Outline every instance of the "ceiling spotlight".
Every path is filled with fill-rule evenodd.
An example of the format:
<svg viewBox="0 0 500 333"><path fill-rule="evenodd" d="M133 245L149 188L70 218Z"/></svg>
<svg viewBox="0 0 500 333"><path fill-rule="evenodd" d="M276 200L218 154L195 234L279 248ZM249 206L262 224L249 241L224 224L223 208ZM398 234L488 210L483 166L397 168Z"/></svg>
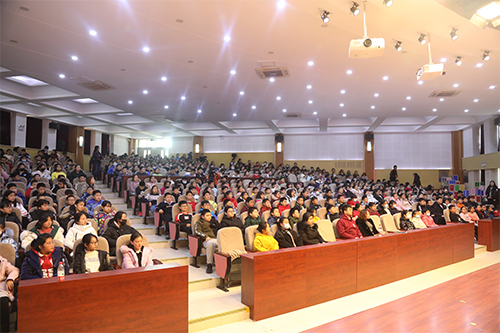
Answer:
<svg viewBox="0 0 500 333"><path fill-rule="evenodd" d="M452 85L454 86L452 87L456 88L460 85L457 83L456 83Z"/></svg>
<svg viewBox="0 0 500 333"><path fill-rule="evenodd" d="M340 103L340 105L339 103L340 107L344 107L344 103Z"/></svg>
<svg viewBox="0 0 500 333"><path fill-rule="evenodd" d="M470 111L467 109L465 109L464 112L467 113Z"/></svg>
<svg viewBox="0 0 500 333"><path fill-rule="evenodd" d="M444 98L440 98L440 100L438 101L443 102L444 100Z"/></svg>
<svg viewBox="0 0 500 333"><path fill-rule="evenodd" d="M97 32L94 30L90 30L89 33L91 36L97 36Z"/></svg>
<svg viewBox="0 0 500 333"><path fill-rule="evenodd" d="M143 52L148 53L150 50L150 48L146 46L142 48Z"/></svg>
<svg viewBox="0 0 500 333"><path fill-rule="evenodd" d="M285 113L288 111L285 109L283 109L282 112Z"/></svg>
<svg viewBox="0 0 500 333"><path fill-rule="evenodd" d="M349 75L353 74L352 73L352 70L347 70L346 74L347 73Z"/></svg>
<svg viewBox="0 0 500 333"><path fill-rule="evenodd" d="M59 76L61 79L65 78L65 75L63 74L59 74Z"/></svg>
<svg viewBox="0 0 500 333"><path fill-rule="evenodd" d="M163 76L162 78L161 76L161 80L164 82L167 81L167 77Z"/></svg>
<svg viewBox="0 0 500 333"><path fill-rule="evenodd" d="M181 100L185 100L186 98L187 97L183 96L182 95Z"/></svg>
<svg viewBox="0 0 500 333"><path fill-rule="evenodd" d="M277 7L280 9L284 9L286 5L286 1L282 0L280 0L279 2L278 0Z"/></svg>
<svg viewBox="0 0 500 333"><path fill-rule="evenodd" d="M402 107L402 111L406 111L406 107Z"/></svg>
<svg viewBox="0 0 500 333"><path fill-rule="evenodd" d="M348 116L344 113L343 116L344 117Z"/></svg>
<svg viewBox="0 0 500 333"><path fill-rule="evenodd" d="M314 64L314 62L313 61L309 61L307 64L309 65L307 66L313 66Z"/></svg>
<svg viewBox="0 0 500 333"><path fill-rule="evenodd" d="M440 62L445 63L447 60L447 58L442 58L441 57Z"/></svg>
<svg viewBox="0 0 500 333"><path fill-rule="evenodd" d="M418 42L422 45L423 45L427 42L426 37L426 35L424 34L420 34L419 39L418 37Z"/></svg>
<svg viewBox="0 0 500 333"><path fill-rule="evenodd" d="M256 108L256 106L254 104L251 108L255 110Z"/></svg>
<svg viewBox="0 0 500 333"><path fill-rule="evenodd" d="M312 86L311 85L307 85L306 88L308 89L312 89Z"/></svg>
<svg viewBox="0 0 500 333"><path fill-rule="evenodd" d="M484 51L482 57L482 58L484 61L488 61L490 58L490 54L489 56L490 51Z"/></svg>
<svg viewBox="0 0 500 333"><path fill-rule="evenodd" d="M277 100L281 100L281 97L279 96L276 97Z"/></svg>
<svg viewBox="0 0 500 333"><path fill-rule="evenodd" d="M419 85L422 85L423 83L422 79L421 81L420 79L418 82Z"/></svg>
<svg viewBox="0 0 500 333"><path fill-rule="evenodd" d="M375 106L373 105L372 104L371 109L375 109Z"/></svg>
<svg viewBox="0 0 500 333"><path fill-rule="evenodd" d="M474 99L473 102L477 103L479 100L480 99Z"/></svg>
<svg viewBox="0 0 500 333"><path fill-rule="evenodd" d="M344 90L339 91L342 93L340 94L345 94L346 91Z"/></svg>
<svg viewBox="0 0 500 333"><path fill-rule="evenodd" d="M375 92L374 97L379 97L379 95L380 94L376 93Z"/></svg>
<svg viewBox="0 0 500 333"><path fill-rule="evenodd" d="M392 0L383 0L384 5L387 7L389 7L393 5L394 1Z"/></svg>
<svg viewBox="0 0 500 333"><path fill-rule="evenodd" d="M315 111L314 110L313 115L317 115L317 111Z"/></svg>
<svg viewBox="0 0 500 333"><path fill-rule="evenodd" d="M144 95L148 94L148 90L143 90L143 94L146 94Z"/></svg>
<svg viewBox="0 0 500 333"><path fill-rule="evenodd" d="M496 86L495 85L491 85L491 87L490 85L488 89L495 89Z"/></svg>
<svg viewBox="0 0 500 333"><path fill-rule="evenodd" d="M313 104L313 101L311 100L308 101L309 104Z"/></svg>
<svg viewBox="0 0 500 333"><path fill-rule="evenodd" d="M435 108L431 111L436 112L437 112L437 109Z"/></svg>
<svg viewBox="0 0 500 333"><path fill-rule="evenodd" d="M225 37L224 35L224 40L225 42L229 42L231 39L232 38L228 35L226 35Z"/></svg>
<svg viewBox="0 0 500 333"><path fill-rule="evenodd" d="M462 64L462 57L458 56L457 55L455 62L456 65L459 66Z"/></svg>
<svg viewBox="0 0 500 333"><path fill-rule="evenodd" d="M74 55L72 57L71 55L71 59L74 61L77 61L78 59L78 57Z"/></svg>
<svg viewBox="0 0 500 333"><path fill-rule="evenodd" d="M203 111L200 109L199 108L197 112L200 113Z"/></svg>
<svg viewBox="0 0 500 333"><path fill-rule="evenodd" d="M350 7L350 12L355 16L357 16L360 12L359 8L359 4L355 2L352 2L352 5Z"/></svg>
<svg viewBox="0 0 500 333"><path fill-rule="evenodd" d="M406 98L407 100L411 100L411 96L407 96Z"/></svg>
<svg viewBox="0 0 500 333"><path fill-rule="evenodd" d="M242 96L245 94L244 91L240 91L239 94Z"/></svg>
<svg viewBox="0 0 500 333"><path fill-rule="evenodd" d="M233 113L233 117L236 117L238 115L235 113Z"/></svg>
<svg viewBox="0 0 500 333"><path fill-rule="evenodd" d="M231 70L230 73L231 75L235 75L236 73L236 71L235 70Z"/></svg>
<svg viewBox="0 0 500 333"><path fill-rule="evenodd" d="M477 63L476 66L477 68L481 68L483 65L483 63Z"/></svg>
<svg viewBox="0 0 500 333"><path fill-rule="evenodd" d="M456 28L452 28L452 31L450 32L450 36L453 41L457 39L458 39L459 35L457 34L457 30Z"/></svg>
<svg viewBox="0 0 500 333"><path fill-rule="evenodd" d="M328 11L324 10L321 14L321 18L323 22L324 24L325 22L325 24L329 22L330 18L328 16L330 13Z"/></svg>
<svg viewBox="0 0 500 333"><path fill-rule="evenodd" d="M397 41L395 45L395 49L399 52L402 51L402 43L401 41Z"/></svg>
<svg viewBox="0 0 500 333"><path fill-rule="evenodd" d="M129 99L128 104L132 105L130 104L133 104L133 102L134 101L130 100Z"/></svg>
<svg viewBox="0 0 500 333"><path fill-rule="evenodd" d="M270 82L275 82L275 78L272 77L270 78L269 79Z"/></svg>
<svg viewBox="0 0 500 333"><path fill-rule="evenodd" d="M383 79L383 80L387 81L389 79L388 76L384 76Z"/></svg>
<svg viewBox="0 0 500 333"><path fill-rule="evenodd" d="M165 104L164 109L168 109L169 107L170 106L166 105Z"/></svg>

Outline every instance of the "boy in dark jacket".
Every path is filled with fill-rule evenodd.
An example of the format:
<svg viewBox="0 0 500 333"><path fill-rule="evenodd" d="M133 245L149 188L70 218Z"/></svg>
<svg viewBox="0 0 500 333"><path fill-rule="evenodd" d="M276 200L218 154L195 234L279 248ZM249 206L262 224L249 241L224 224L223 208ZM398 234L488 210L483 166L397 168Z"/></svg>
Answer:
<svg viewBox="0 0 500 333"><path fill-rule="evenodd" d="M317 223L316 225L313 221L314 216L310 213L305 213L302 221L297 224L298 233L302 237L304 245L311 245L315 244L324 243L325 241L319 233Z"/></svg>
<svg viewBox="0 0 500 333"><path fill-rule="evenodd" d="M258 225L263 220L259 217L259 213L257 208L255 207L250 207L248 211L248 215L245 220L245 227L248 227L252 225Z"/></svg>
<svg viewBox="0 0 500 333"><path fill-rule="evenodd" d="M183 201L179 202L179 208L181 212L176 216L175 221L179 223L180 225L180 230L185 232L189 235L190 234L192 234L192 230L191 223L193 215L191 215L193 214L188 212L188 204L186 201Z"/></svg>
<svg viewBox="0 0 500 333"><path fill-rule="evenodd" d="M217 246L217 240L214 232L211 227L211 222L212 218L211 211L205 208L201 213L201 218L196 224L194 229L196 234L202 238L203 242L203 246L206 250L207 260L207 268L206 273L210 275L213 271L214 252Z"/></svg>
<svg viewBox="0 0 500 333"><path fill-rule="evenodd" d="M112 219L108 222L108 226L106 230L101 237L105 237L108 242L109 246L109 252L110 256L116 256L116 241L120 236L128 234L132 234L136 230L132 227L126 224L127 222L127 218L126 213L122 211L118 211Z"/></svg>
<svg viewBox="0 0 500 333"><path fill-rule="evenodd" d="M301 236L295 231L291 227L289 222L287 218L282 217L277 224L278 228L274 236L274 237L278 242L280 248L287 248L294 247L303 246L303 240Z"/></svg>

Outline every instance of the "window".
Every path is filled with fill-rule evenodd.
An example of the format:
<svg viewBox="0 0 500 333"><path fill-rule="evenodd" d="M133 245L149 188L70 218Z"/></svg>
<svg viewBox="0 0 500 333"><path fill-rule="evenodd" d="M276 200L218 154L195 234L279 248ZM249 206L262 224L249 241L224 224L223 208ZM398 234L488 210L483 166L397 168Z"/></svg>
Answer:
<svg viewBox="0 0 500 333"><path fill-rule="evenodd" d="M0 144L10 146L11 142L11 113L7 111L0 110Z"/></svg>
<svg viewBox="0 0 500 333"><path fill-rule="evenodd" d="M26 148L32 148L39 149L41 148L42 136L43 121L40 119L29 117L25 120L27 121L26 130Z"/></svg>
<svg viewBox="0 0 500 333"><path fill-rule="evenodd" d="M479 128L479 148L480 154L484 154L485 153L484 140L484 124L481 124Z"/></svg>
<svg viewBox="0 0 500 333"><path fill-rule="evenodd" d="M69 137L69 127L68 125L60 124L60 128L56 131L56 150L59 151L63 152L67 151L68 147Z"/></svg>

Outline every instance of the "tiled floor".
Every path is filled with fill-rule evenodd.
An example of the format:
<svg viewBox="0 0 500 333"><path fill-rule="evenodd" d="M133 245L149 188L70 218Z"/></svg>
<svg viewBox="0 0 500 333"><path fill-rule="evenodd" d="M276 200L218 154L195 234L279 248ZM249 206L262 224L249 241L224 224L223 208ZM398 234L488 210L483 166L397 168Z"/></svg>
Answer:
<svg viewBox="0 0 500 333"><path fill-rule="evenodd" d="M372 308L453 279L500 262L500 251L494 252L485 252L477 254L475 258L448 266L403 280L366 291L304 309L256 322L249 319L201 331L205 333L234 333L259 332L288 333L299 332ZM212 312L224 311L228 303L239 302L240 291L235 288L231 288L229 293L221 296L212 294L213 290L207 290L207 297L214 296L217 300L200 300L190 299L190 319L192 311L205 311L205 307L209 306ZM198 306L196 303L204 304Z"/></svg>

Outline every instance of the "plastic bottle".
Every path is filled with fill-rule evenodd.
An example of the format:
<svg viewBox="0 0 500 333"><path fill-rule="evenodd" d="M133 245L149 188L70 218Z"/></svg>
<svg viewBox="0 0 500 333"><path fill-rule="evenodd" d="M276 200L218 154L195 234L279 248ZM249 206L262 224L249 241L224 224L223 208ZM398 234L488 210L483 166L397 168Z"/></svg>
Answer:
<svg viewBox="0 0 500 333"><path fill-rule="evenodd" d="M60 281L64 281L65 279L65 269L63 261L62 260L59 264L57 271L58 279Z"/></svg>

